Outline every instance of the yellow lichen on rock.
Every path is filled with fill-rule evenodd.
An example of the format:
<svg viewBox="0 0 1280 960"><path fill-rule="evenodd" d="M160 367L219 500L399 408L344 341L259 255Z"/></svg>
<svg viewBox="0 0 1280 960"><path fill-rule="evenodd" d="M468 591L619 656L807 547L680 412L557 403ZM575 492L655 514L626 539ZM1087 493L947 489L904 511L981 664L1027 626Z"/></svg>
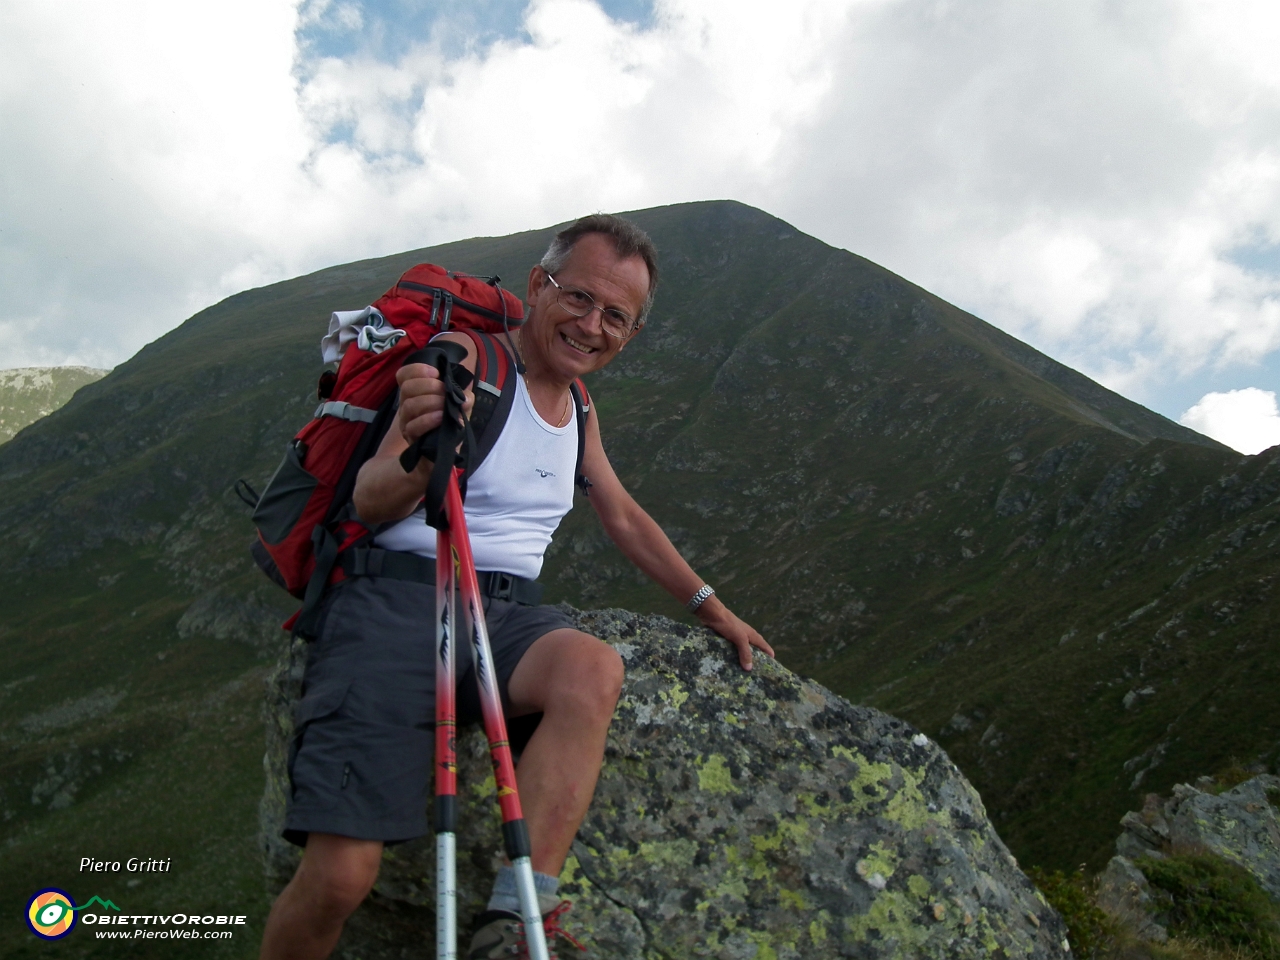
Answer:
<svg viewBox="0 0 1280 960"><path fill-rule="evenodd" d="M580 629L616 644L626 663L626 675L592 806L561 874L561 893L574 903L568 927L591 941L591 955L621 960L691 957L791 960L981 958L992 954L1062 960L1063 924L1016 867L988 821L977 796L937 744L895 718L848 703L763 656L749 675L737 668L734 653L717 636L657 618L604 610L579 616ZM459 736L459 922L463 929L483 906L502 845L483 733L472 729ZM430 837L404 844L386 862L368 910L394 925L397 905L429 906L434 853ZM291 728L283 705L271 763L282 772ZM264 825L284 807L279 787L264 798ZM348 955L370 954L354 932L341 948ZM430 936L428 915L416 914L415 944ZM380 935L378 950L410 946Z"/></svg>
<svg viewBox="0 0 1280 960"><path fill-rule="evenodd" d="M728 766L724 757L718 754L711 754L698 770L699 788L706 792L717 794L730 794L736 792Z"/></svg>

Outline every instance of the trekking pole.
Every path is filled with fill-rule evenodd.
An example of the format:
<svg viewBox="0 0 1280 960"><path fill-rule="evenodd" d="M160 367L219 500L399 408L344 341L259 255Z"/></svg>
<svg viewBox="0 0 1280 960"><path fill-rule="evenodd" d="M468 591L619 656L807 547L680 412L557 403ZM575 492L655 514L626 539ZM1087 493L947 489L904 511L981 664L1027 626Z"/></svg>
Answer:
<svg viewBox="0 0 1280 960"><path fill-rule="evenodd" d="M455 683L456 623L455 587L459 587L472 640L483 720L489 745L502 821L504 848L515 872L526 946L530 960L549 960L531 863L531 847L518 796L514 768L464 513L461 477L454 452L461 443L464 454L473 438L462 409L470 374L460 364L467 351L459 344L444 341L412 354L405 363L424 362L437 368L446 387L446 405L441 427L409 447L399 459L404 470L410 473L424 454L434 462L425 497L426 521L437 529L436 624L437 657L436 694L436 796L435 827L437 834L437 957L441 960L456 960L456 687Z"/></svg>
<svg viewBox="0 0 1280 960"><path fill-rule="evenodd" d="M436 651L435 806L436 856L436 935L438 960L457 960L456 825L456 764L455 637L456 610L453 555L448 532L442 529L437 532L436 599Z"/></svg>
<svg viewBox="0 0 1280 960"><path fill-rule="evenodd" d="M436 835L436 960L457 960L456 817L456 660L457 626L454 552L442 508L445 490L452 478L454 451L461 441L465 450L470 431L462 412L465 400L466 370L458 365L467 351L455 343L431 344L407 357L404 364L423 363L436 368L445 386L445 413L440 427L420 438L403 453L399 461L406 472L413 472L423 455L435 462L426 494L427 523L437 528L435 612L436 669L435 685L436 699L435 753L434 772L435 804L433 825ZM448 451L442 458L437 451Z"/></svg>
<svg viewBox="0 0 1280 960"><path fill-rule="evenodd" d="M463 511L463 503L458 481L458 470L453 468L446 493L445 506L451 544L457 555L457 569L461 597L472 639L475 667L484 724L489 745L502 821L504 848L515 872L526 946L530 960L549 960L531 862L531 846L519 799L512 756L490 646L476 571Z"/></svg>

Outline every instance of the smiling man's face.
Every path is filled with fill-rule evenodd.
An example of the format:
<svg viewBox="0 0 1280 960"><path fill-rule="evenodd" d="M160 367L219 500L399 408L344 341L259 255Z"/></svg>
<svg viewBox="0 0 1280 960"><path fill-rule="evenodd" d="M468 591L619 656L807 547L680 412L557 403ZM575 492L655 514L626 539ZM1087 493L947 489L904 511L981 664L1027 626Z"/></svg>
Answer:
<svg viewBox="0 0 1280 960"><path fill-rule="evenodd" d="M561 290L580 291L588 295L600 308L617 310L633 318L640 317L649 288L649 274L643 259L638 256L619 258L612 238L593 232L582 237L575 243L564 266L554 277L560 291L540 266L531 269L527 299L532 308L530 318L521 330L520 341L526 362L535 361L535 370L544 367L558 379L570 380L601 368L613 359L629 339L612 336L603 329L600 309L593 309L584 317L575 317L561 305Z"/></svg>

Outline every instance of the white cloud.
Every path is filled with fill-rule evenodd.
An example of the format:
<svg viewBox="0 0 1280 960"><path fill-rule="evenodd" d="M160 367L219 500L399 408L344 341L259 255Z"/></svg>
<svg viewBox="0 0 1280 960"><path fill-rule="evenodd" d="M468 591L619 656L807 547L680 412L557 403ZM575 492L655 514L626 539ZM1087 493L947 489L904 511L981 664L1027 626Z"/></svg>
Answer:
<svg viewBox="0 0 1280 960"><path fill-rule="evenodd" d="M1245 454L1252 455L1280 443L1280 415L1275 392L1250 387L1223 393L1210 392L1184 413L1179 422Z"/></svg>
<svg viewBox="0 0 1280 960"><path fill-rule="evenodd" d="M326 60L294 42L300 14L288 0L233 0L215 5L27 1L0 10L10 53L0 65L0 170L1 341L7 362L116 362L199 307L237 289L333 263L462 237L527 229L588 212L725 196L757 204L826 240L874 259L1140 399L1177 378L1256 361L1280 347L1280 277L1235 263L1240 247L1280 242L1280 13L1272 2L1183 0L1029 5L1018 0L796 0L785 17L752 14L731 0L657 0L650 28L611 20L590 0L532 0L525 11L524 33L487 45L447 45L429 34L388 63L364 51ZM369 7L347 0L303 7L338 30L381 29Z"/></svg>
<svg viewBox="0 0 1280 960"><path fill-rule="evenodd" d="M0 33L6 37L6 55L0 62L3 190L0 194L0 284L7 294L0 309L0 335L6 363L46 362L59 356L110 366L226 291L218 278L262 249L250 222L306 152L290 82L293 10L284 0L239 0L207 6L150 1L127 4L65 3L6 4L0 12Z"/></svg>
<svg viewBox="0 0 1280 960"><path fill-rule="evenodd" d="M1151 359L1167 377L1226 362L1250 361L1280 345L1280 283L1273 277L1246 274L1225 258L1250 233L1280 236L1280 105L1272 57L1236 47L1239 33L1278 34L1280 10L1248 4L1214 4L1212 15L1226 25L1207 32L1201 5L1169 1L1143 4L887 4L876 8L850 32L853 55L843 58L825 128L836 140L821 160L804 221L820 221L833 206L845 215L822 231L1020 334L1131 391L1146 386L1140 373ZM836 187L841 171L851 172L843 191Z"/></svg>

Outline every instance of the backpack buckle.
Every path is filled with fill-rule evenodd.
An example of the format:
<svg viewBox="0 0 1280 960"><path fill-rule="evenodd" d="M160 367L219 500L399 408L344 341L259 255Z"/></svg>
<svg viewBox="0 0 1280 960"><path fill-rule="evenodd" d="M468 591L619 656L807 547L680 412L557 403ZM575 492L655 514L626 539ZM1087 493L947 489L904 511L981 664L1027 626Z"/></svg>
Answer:
<svg viewBox="0 0 1280 960"><path fill-rule="evenodd" d="M493 599L504 601L511 601L516 579L513 575L505 572L494 572L490 574L487 594Z"/></svg>

